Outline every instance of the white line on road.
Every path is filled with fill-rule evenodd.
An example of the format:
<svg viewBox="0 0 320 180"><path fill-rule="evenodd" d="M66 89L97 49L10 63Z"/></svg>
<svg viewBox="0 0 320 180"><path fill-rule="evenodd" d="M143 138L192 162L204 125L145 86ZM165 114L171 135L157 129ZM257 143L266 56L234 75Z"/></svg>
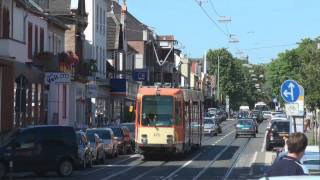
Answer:
<svg viewBox="0 0 320 180"><path fill-rule="evenodd" d="M154 168L151 168L151 169L141 174L133 179L131 180L137 180L143 177L147 174L154 170ZM159 165L157 165L157 167L161 166L166 163L164 162L163 162Z"/></svg>
<svg viewBox="0 0 320 180"><path fill-rule="evenodd" d="M216 155L214 159L204 168L191 180L196 180L200 177L201 177L202 174L206 172L209 167L225 152L235 140L235 139L229 143L221 152L220 150L220 153Z"/></svg>
<svg viewBox="0 0 320 180"><path fill-rule="evenodd" d="M113 178L119 175L127 172L139 165L143 163L144 162L140 162L136 164L131 166L132 167L130 167L118 172L106 177L101 179L102 180L108 180Z"/></svg>
<svg viewBox="0 0 320 180"><path fill-rule="evenodd" d="M168 177L163 178L163 180L167 179L171 179L172 177L173 176L182 169L187 166L191 163L197 158L201 155L201 152L195 156L190 160L184 164L174 171L167 176Z"/></svg>
<svg viewBox="0 0 320 180"><path fill-rule="evenodd" d="M215 145L216 144L231 134L236 130L234 130L230 132L218 140L214 143L211 145Z"/></svg>
<svg viewBox="0 0 320 180"><path fill-rule="evenodd" d="M258 155L257 151L256 151L250 165L251 169L250 167L250 171L249 175L252 176L254 172L254 170L252 166L254 162L255 162L257 158L257 153Z"/></svg>
<svg viewBox="0 0 320 180"><path fill-rule="evenodd" d="M265 150L266 142L267 132L266 130L264 137L262 148L261 147L261 152L264 152Z"/></svg>

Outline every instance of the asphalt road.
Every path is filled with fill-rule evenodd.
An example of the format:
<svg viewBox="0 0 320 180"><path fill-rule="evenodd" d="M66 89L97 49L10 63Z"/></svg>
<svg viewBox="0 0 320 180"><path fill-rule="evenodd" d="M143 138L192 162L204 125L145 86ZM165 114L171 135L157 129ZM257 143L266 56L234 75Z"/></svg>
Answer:
<svg viewBox="0 0 320 180"><path fill-rule="evenodd" d="M204 136L201 149L195 150L184 157L178 157L171 154L163 155L156 154L151 160L145 160L140 154L120 156L118 158L108 160L106 164L94 166L93 168L83 171L78 171L74 172L73 176L65 179L78 180L90 180L94 179L103 180L158 180L164 180L179 179L183 180L222 179L256 179L262 176L267 167L253 167L257 152L264 151L264 141L266 122L263 122L259 127L259 132L256 138L246 136L235 138L234 129L235 121L229 120L222 123L222 133L215 137ZM50 173L45 177L39 178L30 173L24 174L14 174L13 179L62 179L54 173Z"/></svg>

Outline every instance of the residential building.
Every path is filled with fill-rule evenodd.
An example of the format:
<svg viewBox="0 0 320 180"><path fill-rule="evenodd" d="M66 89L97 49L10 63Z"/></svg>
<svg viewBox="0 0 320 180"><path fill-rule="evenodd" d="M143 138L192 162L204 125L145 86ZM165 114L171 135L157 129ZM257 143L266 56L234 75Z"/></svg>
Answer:
<svg viewBox="0 0 320 180"><path fill-rule="evenodd" d="M19 127L34 124L43 124L44 117L43 110L43 73L42 68L34 65L34 59L37 54L45 51L48 49L47 42L47 34L48 30L47 19L33 2L34 1L11 0L0 0L0 76L1 80L0 87L1 97L0 101L1 121L1 130L10 129L14 127Z"/></svg>
<svg viewBox="0 0 320 180"><path fill-rule="evenodd" d="M56 113L48 118L48 122L55 124L65 125L69 125L77 127L84 127L92 123L92 116L87 107L86 92L86 84L88 81L88 76L91 76L94 63L88 61L84 61L84 39L85 41L84 31L87 26L87 16L85 2L84 0L70 1L72 0L57 0L53 1L39 0L34 0L45 12L59 20L69 28L65 31L64 40L64 52L59 54L59 67L58 71L70 77L71 82L59 84L56 88L56 92L58 93L58 108ZM61 46L58 44L50 46L50 48L56 49L57 46ZM50 38L53 43L57 35ZM49 95L49 101L52 100Z"/></svg>
<svg viewBox="0 0 320 180"><path fill-rule="evenodd" d="M88 84L87 88L88 92L88 98L90 98L90 110L94 119L95 119L94 124L100 125L106 122L111 119L110 80L108 76L107 47L108 42L107 41L107 0L94 0L90 1L86 1L86 10L88 14L88 25L84 33L86 41L85 48L85 59L95 61L97 66L97 70L95 74L91 80Z"/></svg>

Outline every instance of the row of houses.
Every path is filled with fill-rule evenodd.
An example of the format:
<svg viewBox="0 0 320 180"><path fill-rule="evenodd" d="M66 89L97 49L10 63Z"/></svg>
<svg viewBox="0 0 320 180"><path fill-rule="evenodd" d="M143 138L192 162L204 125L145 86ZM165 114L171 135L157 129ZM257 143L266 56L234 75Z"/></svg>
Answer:
<svg viewBox="0 0 320 180"><path fill-rule="evenodd" d="M173 35L159 35L128 12L125 0L120 3L116 0L0 0L0 111L1 117L0 130L36 124L56 124L83 127L100 125L116 119L123 121L132 121L134 117L132 110L139 85L153 85L158 82L177 87L200 89L205 93L209 103L214 91L215 78L206 74L208 64L202 59L188 59L179 49L175 48L178 42Z"/></svg>

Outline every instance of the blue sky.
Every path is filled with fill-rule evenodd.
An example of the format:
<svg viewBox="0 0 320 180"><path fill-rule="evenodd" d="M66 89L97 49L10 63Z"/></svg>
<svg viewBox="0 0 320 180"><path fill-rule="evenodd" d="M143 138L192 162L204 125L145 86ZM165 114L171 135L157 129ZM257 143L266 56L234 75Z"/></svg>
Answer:
<svg viewBox="0 0 320 180"><path fill-rule="evenodd" d="M216 28L194 0L127 0L128 10L142 22L147 25L155 28L156 34L172 34L185 46L184 53L191 57L201 57L207 49L226 47L237 57L242 55L235 53L239 50L244 53L242 56L248 55L251 63L269 63L271 59L276 57L279 52L296 47L295 43L305 37L309 37L314 38L320 36L320 15L319 10L320 4L320 0L309 0L305 1L299 0L211 0L219 15L230 16L233 20L227 26L217 22L218 17L214 12L209 0L205 0L202 6L219 25L228 34L234 34L239 38L240 42L230 44L227 37Z"/></svg>

